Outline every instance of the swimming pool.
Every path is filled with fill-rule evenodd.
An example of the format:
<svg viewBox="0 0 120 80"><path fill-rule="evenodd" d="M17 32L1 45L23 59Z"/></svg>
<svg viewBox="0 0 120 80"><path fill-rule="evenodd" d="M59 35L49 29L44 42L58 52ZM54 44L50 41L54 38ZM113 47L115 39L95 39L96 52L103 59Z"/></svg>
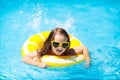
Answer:
<svg viewBox="0 0 120 80"><path fill-rule="evenodd" d="M119 70L120 62L120 8L120 1L118 0L105 0L107 1L101 0L80 0L82 1L77 0L73 0L69 1L65 0L61 1L61 0L57 1L53 0L52 1L46 0L40 0L42 1L36 0L25 0L27 1L21 0L17 0L11 1L5 0L1 0L0 3L0 80L52 80L75 80L84 79L89 80L87 79L104 80L113 80L120 79L120 68ZM56 27L60 26L64 28L71 34L75 36L83 42L83 44L87 46L89 50L91 58L92 64L91 62L91 67L87 69L83 67L85 62L84 62L71 66L65 67L49 68L43 69L25 64L21 61L21 48L26 39L32 35L39 32L44 31L48 31Z"/></svg>

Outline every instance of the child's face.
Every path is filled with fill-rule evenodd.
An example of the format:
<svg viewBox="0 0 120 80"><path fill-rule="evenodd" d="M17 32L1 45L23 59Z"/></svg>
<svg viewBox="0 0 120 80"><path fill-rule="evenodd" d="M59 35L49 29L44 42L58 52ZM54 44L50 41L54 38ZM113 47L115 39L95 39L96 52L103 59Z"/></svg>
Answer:
<svg viewBox="0 0 120 80"><path fill-rule="evenodd" d="M56 34L54 39L51 43L52 47L52 51L57 55L61 55L63 52L64 54L64 52L69 45L69 42L68 44L66 37L65 39L64 35Z"/></svg>

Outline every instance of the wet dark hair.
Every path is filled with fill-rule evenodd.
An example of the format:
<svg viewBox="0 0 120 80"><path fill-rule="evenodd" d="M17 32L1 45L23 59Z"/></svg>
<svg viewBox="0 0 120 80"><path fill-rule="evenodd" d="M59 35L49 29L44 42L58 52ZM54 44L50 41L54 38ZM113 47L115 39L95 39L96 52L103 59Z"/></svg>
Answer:
<svg viewBox="0 0 120 80"><path fill-rule="evenodd" d="M54 29L50 32L50 33L48 37L44 43L42 48L38 50L37 51L39 57L40 57L46 54L51 52L52 47L51 46L51 41L54 40L55 35L57 34L64 35L66 38L68 43L69 42L70 44L70 39L68 33L66 32L67 31L62 28L56 28ZM71 46L69 45L63 54L66 53L66 52L69 48Z"/></svg>

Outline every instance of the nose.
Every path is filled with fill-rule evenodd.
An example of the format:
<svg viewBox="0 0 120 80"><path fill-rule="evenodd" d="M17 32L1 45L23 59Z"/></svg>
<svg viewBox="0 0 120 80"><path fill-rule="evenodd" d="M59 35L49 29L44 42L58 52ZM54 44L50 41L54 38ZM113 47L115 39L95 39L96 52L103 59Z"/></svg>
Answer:
<svg viewBox="0 0 120 80"><path fill-rule="evenodd" d="M59 46L58 49L62 49L62 46Z"/></svg>

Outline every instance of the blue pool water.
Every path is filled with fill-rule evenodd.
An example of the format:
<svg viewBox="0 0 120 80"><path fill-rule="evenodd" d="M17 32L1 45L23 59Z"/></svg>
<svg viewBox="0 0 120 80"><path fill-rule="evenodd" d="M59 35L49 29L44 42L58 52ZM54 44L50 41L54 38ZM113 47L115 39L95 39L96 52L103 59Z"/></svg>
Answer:
<svg viewBox="0 0 120 80"><path fill-rule="evenodd" d="M120 63L120 0L69 0L71 1L65 0L11 0L0 0L0 80L81 80L94 80L116 80L120 79L120 67L119 69ZM23 63L21 60L21 48L26 39L30 37L32 35L39 32L51 30L57 26L61 26L61 27L66 29L69 33L75 36L82 41L83 44L88 47L91 58L91 67L87 69L84 66L84 62L74 65L66 67L49 68L43 69Z"/></svg>

